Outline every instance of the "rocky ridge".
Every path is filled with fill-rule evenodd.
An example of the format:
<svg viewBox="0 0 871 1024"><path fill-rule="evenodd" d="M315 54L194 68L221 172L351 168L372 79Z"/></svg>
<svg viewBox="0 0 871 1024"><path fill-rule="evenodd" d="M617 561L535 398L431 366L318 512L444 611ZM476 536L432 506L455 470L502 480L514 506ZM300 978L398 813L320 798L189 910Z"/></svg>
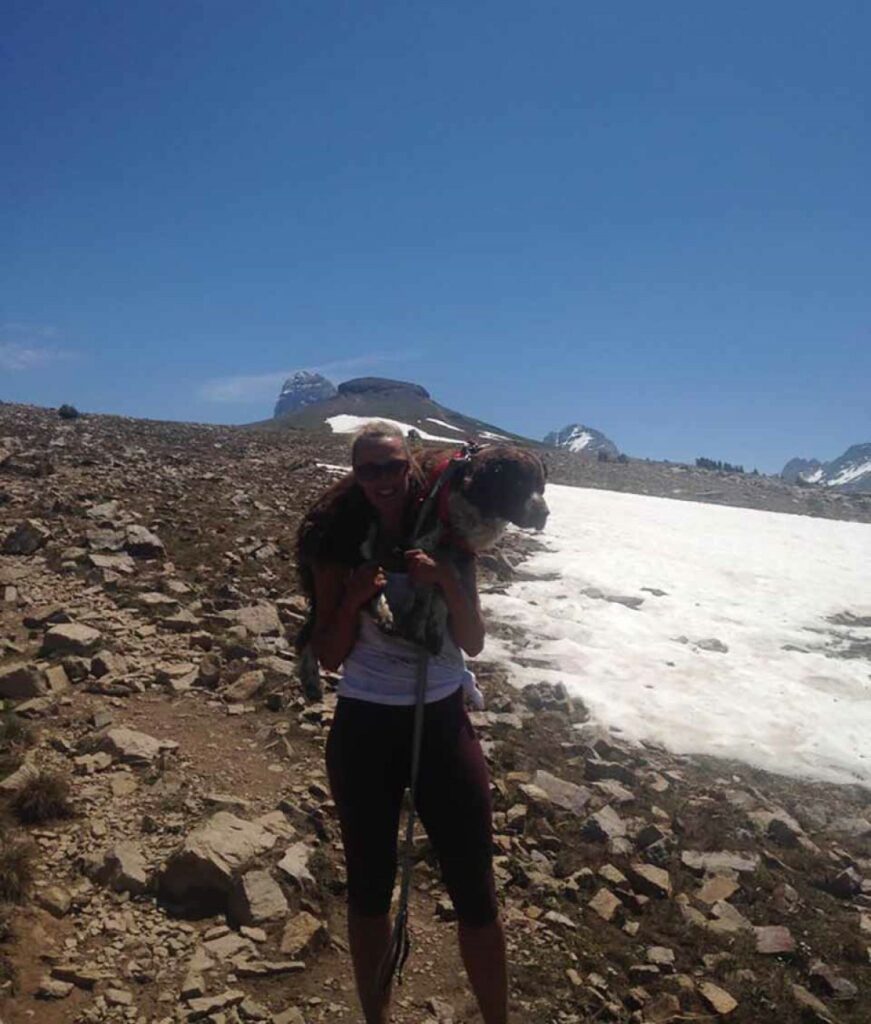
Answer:
<svg viewBox="0 0 871 1024"><path fill-rule="evenodd" d="M844 492L860 492L871 493L871 442L852 446L836 459L825 463L815 459L796 458L789 461L781 472L781 476L790 483L813 485L817 484Z"/></svg>
<svg viewBox="0 0 871 1024"><path fill-rule="evenodd" d="M334 384L321 374L310 371L302 370L294 373L285 381L276 403L274 411L274 418L287 413L291 413L310 405L332 398L338 393Z"/></svg>
<svg viewBox="0 0 871 1024"><path fill-rule="evenodd" d="M0 1020L82 1024L270 1021L291 1024L358 1019L344 935L341 846L323 767L323 746L335 705L333 679L319 704L302 701L289 637L303 612L290 559L294 522L327 480L337 453L312 439L88 417L68 425L42 411L0 406L0 445L14 457L0 468L0 543L13 549L0 556L0 691L33 735L31 744L7 745L0 787L9 806L2 842L29 840L37 850L35 882L25 902L11 909L11 933L0 944ZM488 710L473 714L493 772L497 882L510 943L514 1018L533 1024L727 1019L740 1022L866 1021L871 974L871 797L866 790L799 783L734 764L676 756L653 746L633 748L588 723L583 705L555 686L511 687L498 668L481 658L475 667L488 695ZM415 951L393 1015L400 1024L477 1020L457 956L451 919L431 851L419 834L412 913ZM56 772L70 779L73 817L33 825L15 824L10 803L31 777ZM527 542L515 536L483 565L485 587L497 590L520 573ZM492 631L522 655L524 637L509 627L491 622Z"/></svg>

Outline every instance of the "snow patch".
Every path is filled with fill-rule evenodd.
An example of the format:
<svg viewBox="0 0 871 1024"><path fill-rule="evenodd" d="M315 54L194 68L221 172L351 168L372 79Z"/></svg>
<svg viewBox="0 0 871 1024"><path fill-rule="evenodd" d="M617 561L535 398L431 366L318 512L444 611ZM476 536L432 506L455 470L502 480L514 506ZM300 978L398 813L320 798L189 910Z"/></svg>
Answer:
<svg viewBox="0 0 871 1024"><path fill-rule="evenodd" d="M871 459L869 461L845 468L834 477L826 481L827 486L840 486L859 478L867 474L871 474Z"/></svg>
<svg viewBox="0 0 871 1024"><path fill-rule="evenodd" d="M460 433L465 433L462 429L444 421L431 417L427 417L427 422L434 423L439 426L441 426L451 430L456 431Z"/></svg>
<svg viewBox="0 0 871 1024"><path fill-rule="evenodd" d="M425 432L419 427L384 417L365 417L348 414L338 414L325 420L333 432L340 433L352 433L366 424L375 420L393 425L401 430L405 437L410 430L415 430L423 440L444 441L451 443L456 443L457 437L446 437Z"/></svg>
<svg viewBox="0 0 871 1024"><path fill-rule="evenodd" d="M534 554L523 567L541 578L514 583L505 593L483 596L489 615L523 629L526 646L516 652L508 643L488 638L487 654L504 660L516 685L540 681L562 682L585 701L594 719L632 741L653 740L679 752L732 757L772 771L842 783L859 781L871 785L871 684L867 662L826 657L820 649L830 639L828 615L871 605L871 525L700 504L605 491L549 486L546 495L552 512L542 539L547 549ZM520 656L536 663L528 668L518 664ZM658 597L644 588L666 591Z"/></svg>

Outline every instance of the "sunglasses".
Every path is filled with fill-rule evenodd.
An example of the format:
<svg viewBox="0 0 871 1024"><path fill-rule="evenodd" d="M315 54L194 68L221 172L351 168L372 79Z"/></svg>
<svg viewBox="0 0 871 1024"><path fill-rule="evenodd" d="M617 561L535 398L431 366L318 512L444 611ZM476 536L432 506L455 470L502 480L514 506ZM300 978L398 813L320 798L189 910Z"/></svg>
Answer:
<svg viewBox="0 0 871 1024"><path fill-rule="evenodd" d="M381 463L371 462L359 464L353 468L354 473L359 480L366 482L373 482L385 478L389 478L405 474L409 468L409 460L401 459L392 459Z"/></svg>

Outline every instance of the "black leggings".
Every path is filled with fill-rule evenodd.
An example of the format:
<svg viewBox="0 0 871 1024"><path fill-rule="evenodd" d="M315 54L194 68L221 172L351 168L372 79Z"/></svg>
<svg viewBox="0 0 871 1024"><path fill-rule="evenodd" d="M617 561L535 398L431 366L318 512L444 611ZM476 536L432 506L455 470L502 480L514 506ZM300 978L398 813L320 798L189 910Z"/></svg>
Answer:
<svg viewBox="0 0 871 1024"><path fill-rule="evenodd" d="M326 756L330 786L340 819L347 869L349 906L362 916L378 916L388 914L397 870L397 835L403 794L409 783L414 707L394 706L340 697L327 743ZM497 906L492 866L492 815L488 772L481 748L464 707L461 688L449 697L426 705L417 796L417 811L437 854L444 882L460 921L473 926L488 925L497 918Z"/></svg>

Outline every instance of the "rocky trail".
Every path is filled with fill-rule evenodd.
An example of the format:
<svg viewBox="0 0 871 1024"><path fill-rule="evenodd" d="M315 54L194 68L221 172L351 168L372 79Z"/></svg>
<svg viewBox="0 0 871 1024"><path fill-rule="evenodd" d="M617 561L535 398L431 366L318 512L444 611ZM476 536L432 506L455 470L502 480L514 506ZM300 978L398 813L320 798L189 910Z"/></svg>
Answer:
<svg viewBox="0 0 871 1024"><path fill-rule="evenodd" d="M323 750L335 700L331 679L319 705L302 700L290 640L304 608L293 577L292 542L297 519L344 456L344 440L95 416L62 423L51 411L0 405L0 800L0 1021L4 1024L140 1024L359 1021L345 939L341 844L325 778ZM631 747L589 723L584 707L557 686L532 685L519 692L485 656L475 665L489 704L473 716L492 767L497 879L511 952L513 1020L527 1024L699 1021L866 1023L871 1015L871 792L794 780L711 759L679 757L655 746ZM419 835L412 908L413 954L394 1001L397 1024L469 1024L480 1019L462 973L451 916L425 836ZM497 588L518 569L525 542L513 535L499 556L485 559L484 586Z"/></svg>

